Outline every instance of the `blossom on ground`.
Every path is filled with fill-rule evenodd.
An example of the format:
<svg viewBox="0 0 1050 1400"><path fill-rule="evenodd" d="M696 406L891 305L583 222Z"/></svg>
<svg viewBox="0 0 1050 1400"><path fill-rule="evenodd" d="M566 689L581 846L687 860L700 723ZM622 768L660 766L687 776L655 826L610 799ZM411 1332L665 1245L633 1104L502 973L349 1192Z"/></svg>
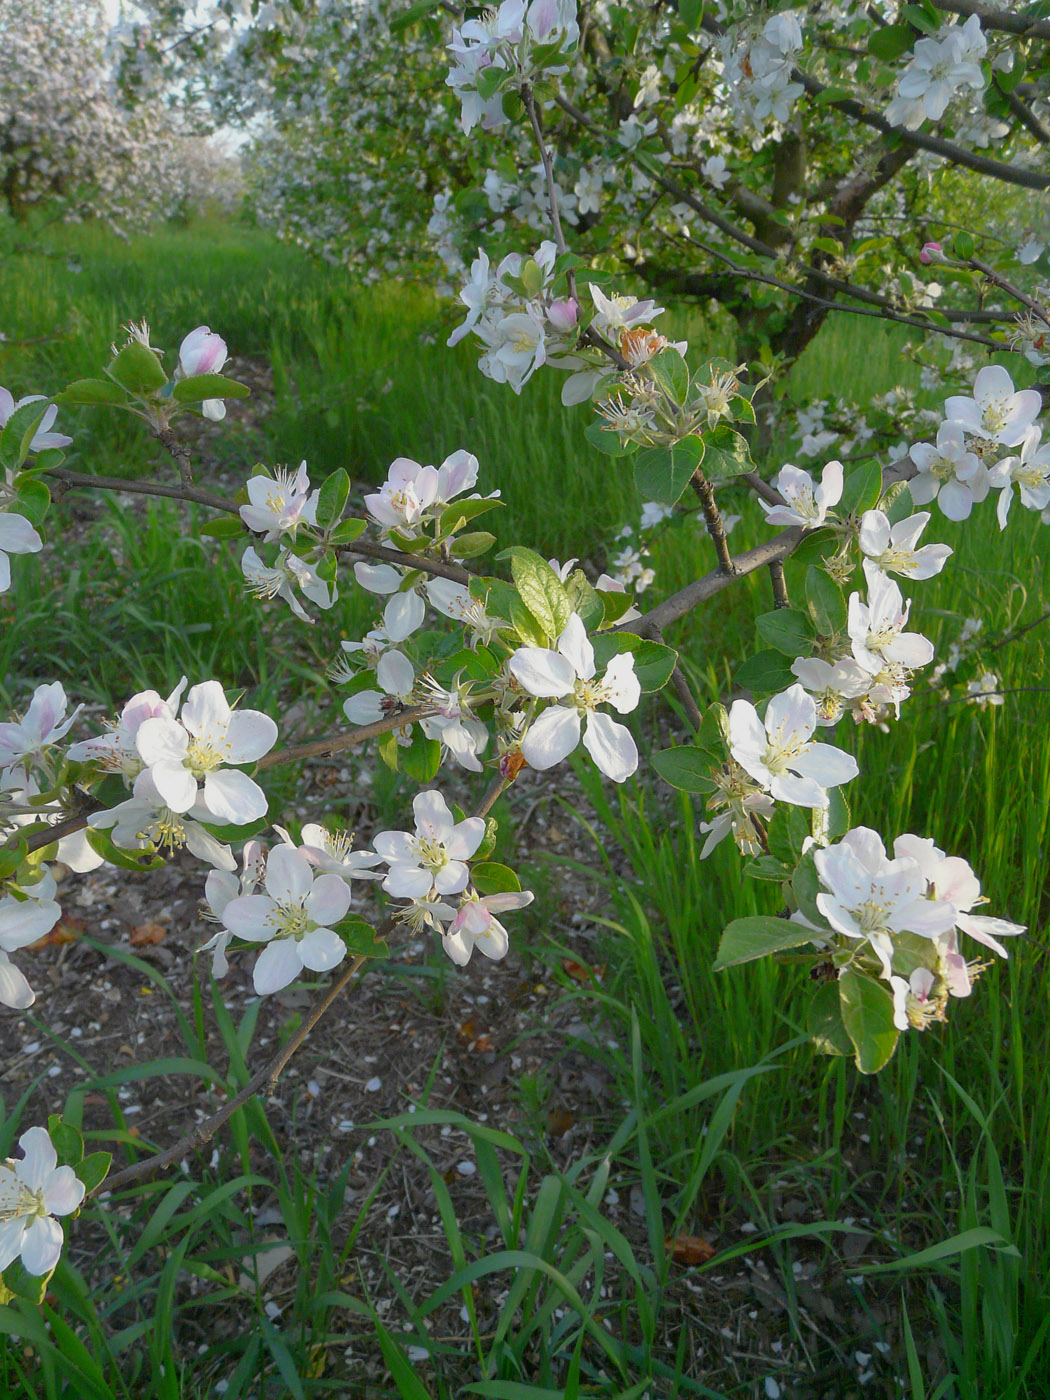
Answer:
<svg viewBox="0 0 1050 1400"><path fill-rule="evenodd" d="M45 412L34 434L29 447L30 453L39 453L46 450L61 448L72 444L72 438L64 435L50 432L58 413L57 406L51 405ZM6 388L0 387L0 428L4 427L14 412L29 403L46 401L43 395L31 395L23 397L16 402Z"/></svg>
<svg viewBox="0 0 1050 1400"><path fill-rule="evenodd" d="M248 775L223 765L253 762L267 753L277 739L277 726L269 716L254 710L232 711L218 680L197 684L189 690L177 721L167 713L145 720L136 733L136 747L165 805L176 813L187 813L199 803L219 823L247 824L266 814L267 802L262 790Z"/></svg>
<svg viewBox="0 0 1050 1400"><path fill-rule="evenodd" d="M259 474L249 477L246 488L250 503L239 508L240 518L251 530L262 534L265 543L274 543L285 533L295 536L300 524L316 525L316 510L319 491L310 492L310 482L304 460L294 474L289 469L277 468L273 477Z"/></svg>
<svg viewBox="0 0 1050 1400"><path fill-rule="evenodd" d="M818 908L833 929L849 938L867 941L880 961L885 978L892 976L893 936L906 931L931 940L948 933L956 924L956 911L950 902L927 896L927 880L915 859L895 846L895 859L888 859L881 837L868 827L857 827L847 832L841 841L814 852L817 872L826 889L815 897Z"/></svg>
<svg viewBox="0 0 1050 1400"><path fill-rule="evenodd" d="M829 745L813 742L811 737L816 727L816 704L800 683L769 700L763 720L751 702L736 700L729 711L729 748L733 757L773 799L801 806L823 808L828 806L828 789L850 781L859 771L855 758Z"/></svg>
<svg viewBox="0 0 1050 1400"><path fill-rule="evenodd" d="M485 836L485 820L479 817L468 818L457 823L440 793L432 789L418 794L413 801L416 828L414 834L398 831L383 832L374 837L373 846L390 868L382 888L397 897L416 899L458 893L467 886L468 868L465 862L472 857Z"/></svg>
<svg viewBox="0 0 1050 1400"><path fill-rule="evenodd" d="M968 433L1008 446L1020 445L1041 411L1041 394L1035 389L1015 391L1011 377L1000 365L987 365L977 373L972 397L951 396L945 402L945 415L949 421L959 423Z"/></svg>
<svg viewBox="0 0 1050 1400"><path fill-rule="evenodd" d="M843 487L843 467L837 460L828 463L823 469L820 485L815 487L809 473L790 464L785 465L774 480L773 485L785 500L785 504L771 505L760 499L759 503L766 515L767 523L772 524L813 528L823 523L829 510L839 502Z"/></svg>
<svg viewBox="0 0 1050 1400"><path fill-rule="evenodd" d="M461 896L460 905L450 925L442 933L442 943L444 950L454 963L462 967L468 963L475 948L487 958L498 960L506 955L509 945L508 933L496 915L523 908L533 902L534 896L530 891L499 893L482 897L471 888Z"/></svg>
<svg viewBox="0 0 1050 1400"><path fill-rule="evenodd" d="M85 1197L85 1187L70 1165L58 1166L57 1154L47 1129L34 1126L22 1134L18 1144L22 1152L21 1159L8 1159L0 1165L0 1273L20 1257L26 1272L35 1277L49 1275L59 1261L64 1241L63 1228L54 1217L69 1215L78 1209Z"/></svg>
<svg viewBox="0 0 1050 1400"><path fill-rule="evenodd" d="M5 592L10 588L11 576L9 555L39 552L43 546L43 541L33 525L23 516L13 511L0 513L0 593Z"/></svg>
<svg viewBox="0 0 1050 1400"><path fill-rule="evenodd" d="M888 516L880 510L869 510L862 516L858 539L861 550L865 557L865 571L872 567L884 573L894 572L919 580L925 580L940 572L953 551L949 546L942 544L928 544L917 548L917 542L930 518L929 512L920 512L891 526Z"/></svg>
<svg viewBox="0 0 1050 1400"><path fill-rule="evenodd" d="M942 424L938 430L936 444L920 443L910 447L909 454L919 473L908 482L909 489L915 504L924 505L937 499L943 514L951 520L960 521L968 518L974 504L985 500L989 489L988 470L967 443L965 425L950 420Z"/></svg>
<svg viewBox="0 0 1050 1400"><path fill-rule="evenodd" d="M224 925L237 938L266 944L255 963L252 980L257 994L268 995L285 987L305 969L320 972L329 971L344 959L347 947L331 926L346 916L350 900L350 888L341 876L330 873L315 874L315 869L304 853L284 843L273 848L267 858L264 880L265 894L239 895L224 906L221 917Z"/></svg>
<svg viewBox="0 0 1050 1400"><path fill-rule="evenodd" d="M612 658L602 679L596 680L594 651L579 615L573 612L557 640L557 650L533 647L518 648L507 663L511 675L530 696L551 699L566 699L570 703L549 706L530 724L520 747L529 766L543 771L560 762L579 745L581 739L596 765L609 779L623 783L637 768L638 752L630 731L596 708L608 702L622 715L637 708L641 692L631 653L620 653Z"/></svg>

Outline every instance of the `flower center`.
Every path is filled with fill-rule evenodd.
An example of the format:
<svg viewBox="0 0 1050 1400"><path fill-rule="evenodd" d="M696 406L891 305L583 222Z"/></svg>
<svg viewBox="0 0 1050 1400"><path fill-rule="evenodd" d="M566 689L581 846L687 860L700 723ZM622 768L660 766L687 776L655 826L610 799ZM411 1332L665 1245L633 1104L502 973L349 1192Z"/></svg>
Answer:
<svg viewBox="0 0 1050 1400"><path fill-rule="evenodd" d="M315 926L309 918L303 903L299 902L277 904L275 911L270 915L270 921L275 925L275 937L289 937L298 941Z"/></svg>
<svg viewBox="0 0 1050 1400"><path fill-rule="evenodd" d="M449 859L443 842L428 838L421 838L414 841L414 848L420 865L435 874L439 873L448 863Z"/></svg>
<svg viewBox="0 0 1050 1400"><path fill-rule="evenodd" d="M188 745L185 766L198 778L221 767L229 753L229 746L206 737L191 737Z"/></svg>

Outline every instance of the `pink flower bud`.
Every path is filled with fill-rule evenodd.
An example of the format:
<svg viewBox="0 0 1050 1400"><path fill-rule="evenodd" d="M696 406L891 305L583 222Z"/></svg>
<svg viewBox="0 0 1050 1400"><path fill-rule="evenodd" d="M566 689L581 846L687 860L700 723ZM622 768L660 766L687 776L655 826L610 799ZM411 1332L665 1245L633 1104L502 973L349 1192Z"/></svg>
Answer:
<svg viewBox="0 0 1050 1400"><path fill-rule="evenodd" d="M571 297L564 300L552 302L548 309L547 318L552 328L559 333L568 333L576 327L578 321L579 309L577 301Z"/></svg>
<svg viewBox="0 0 1050 1400"><path fill-rule="evenodd" d="M920 251L919 255L920 261L924 264L928 264L932 262L941 262L945 261L942 247L939 243L933 242L927 242Z"/></svg>
<svg viewBox="0 0 1050 1400"><path fill-rule="evenodd" d="M182 377L191 377L199 375L218 373L225 363L227 356L227 346L220 336L211 332L208 326L202 325L190 332L183 340L179 352L179 370Z"/></svg>

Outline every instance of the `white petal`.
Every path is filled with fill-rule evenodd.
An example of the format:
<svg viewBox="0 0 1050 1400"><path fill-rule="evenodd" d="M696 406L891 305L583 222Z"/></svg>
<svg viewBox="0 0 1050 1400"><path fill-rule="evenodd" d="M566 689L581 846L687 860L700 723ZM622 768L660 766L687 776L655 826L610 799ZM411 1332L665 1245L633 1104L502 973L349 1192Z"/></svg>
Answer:
<svg viewBox="0 0 1050 1400"><path fill-rule="evenodd" d="M35 994L24 975L8 958L6 952L0 951L0 1004L15 1009L25 1009L35 1002ZM6 1266L0 1264L0 1270Z"/></svg>
<svg viewBox="0 0 1050 1400"><path fill-rule="evenodd" d="M52 1172L45 1184L43 1198L45 1207L49 1214L64 1215L71 1213L79 1207L85 1196L86 1188L76 1175L71 1165L63 1165Z"/></svg>
<svg viewBox="0 0 1050 1400"><path fill-rule="evenodd" d="M263 817L267 813L268 805L265 793L254 781L245 774L235 769L223 769L206 775L204 781L204 803L210 813L221 823L244 825Z"/></svg>
<svg viewBox="0 0 1050 1400"><path fill-rule="evenodd" d="M569 660L577 676L582 679L589 679L594 676L595 664L593 647L587 637L586 630L578 614L573 613L558 639L557 648L561 655Z"/></svg>
<svg viewBox="0 0 1050 1400"><path fill-rule="evenodd" d="M267 860L265 882L267 893L278 903L290 904L299 902L310 894L314 883L313 870L305 856L298 850L282 843L271 851Z"/></svg>
<svg viewBox="0 0 1050 1400"><path fill-rule="evenodd" d="M600 770L613 781L622 783L637 770L638 754L634 739L627 727L618 723L606 714L596 711L589 714L583 737L583 744Z"/></svg>
<svg viewBox="0 0 1050 1400"><path fill-rule="evenodd" d="M193 686L189 691L180 714L181 722L190 733L196 736L219 734L225 734L231 718L231 710L219 681L212 680Z"/></svg>
<svg viewBox="0 0 1050 1400"><path fill-rule="evenodd" d="M553 706L544 711L531 725L521 744L522 753L530 767L542 771L552 767L561 761L578 746L580 740L581 722L577 710L561 706Z"/></svg>
<svg viewBox="0 0 1050 1400"><path fill-rule="evenodd" d="M24 1155L23 1160L16 1163L15 1170L16 1176L34 1192L43 1189L49 1176L57 1168L57 1154L46 1129L39 1127L33 1127L24 1132L19 1139L19 1145Z"/></svg>
<svg viewBox="0 0 1050 1400"><path fill-rule="evenodd" d="M272 718L258 710L233 711L225 737L228 747L226 762L237 764L254 761L270 751L278 736L278 727Z"/></svg>
<svg viewBox="0 0 1050 1400"><path fill-rule="evenodd" d="M517 650L510 658L508 668L511 674L529 694L542 698L560 698L572 692L577 674L572 663L567 657L549 649L532 647L524 647Z"/></svg>
<svg viewBox="0 0 1050 1400"><path fill-rule="evenodd" d="M303 966L296 941L290 938L282 938L269 943L260 954L255 964L253 975L254 989L260 995L269 995L284 988L300 974Z"/></svg>
<svg viewBox="0 0 1050 1400"><path fill-rule="evenodd" d="M322 927L309 932L299 942L299 953L303 966L314 971L327 971L339 964L346 955L346 946L334 931L328 928Z"/></svg>
<svg viewBox="0 0 1050 1400"><path fill-rule="evenodd" d="M350 890L348 884L340 875L333 873L326 873L316 879L305 901L305 907L311 919L319 925L329 925L337 922L344 917L349 907L350 899Z"/></svg>
<svg viewBox="0 0 1050 1400"><path fill-rule="evenodd" d="M22 1262L28 1274L35 1276L42 1276L50 1273L59 1261L64 1241L62 1226L50 1217L38 1217L25 1229L21 1251Z"/></svg>

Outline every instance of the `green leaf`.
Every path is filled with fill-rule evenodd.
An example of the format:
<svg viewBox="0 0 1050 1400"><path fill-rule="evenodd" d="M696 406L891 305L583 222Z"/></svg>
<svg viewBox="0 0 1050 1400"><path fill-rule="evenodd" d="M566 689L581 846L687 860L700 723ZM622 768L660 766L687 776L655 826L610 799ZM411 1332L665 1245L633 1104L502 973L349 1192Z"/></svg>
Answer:
<svg viewBox="0 0 1050 1400"><path fill-rule="evenodd" d="M35 400L23 405L11 414L0 436L0 466L8 470L18 470L29 455L31 443L50 404L46 399Z"/></svg>
<svg viewBox="0 0 1050 1400"><path fill-rule="evenodd" d="M901 7L900 15L907 20L924 34L929 35L936 34L940 26L940 16L935 12L931 13L919 4L906 4Z"/></svg>
<svg viewBox="0 0 1050 1400"><path fill-rule="evenodd" d="M77 1165L83 1157L84 1142L81 1134L76 1127L63 1121L60 1115L54 1114L49 1116L47 1130L57 1155L58 1165Z"/></svg>
<svg viewBox="0 0 1050 1400"><path fill-rule="evenodd" d="M137 341L133 341L121 350L107 368L106 373L119 385L134 395L151 395L168 384L167 376L156 353Z"/></svg>
<svg viewBox="0 0 1050 1400"><path fill-rule="evenodd" d="M52 1271L42 1276L29 1275L19 1257L3 1273L3 1282L11 1292L37 1306L43 1303Z"/></svg>
<svg viewBox="0 0 1050 1400"><path fill-rule="evenodd" d="M975 247L974 239L971 234L964 229L955 234L953 241L953 252L961 259L968 260L974 257Z"/></svg>
<svg viewBox="0 0 1050 1400"><path fill-rule="evenodd" d="M854 1048L857 1067L864 1074L877 1073L893 1055L899 1034L893 1022L894 1009L892 996L888 989L867 975L848 968L839 978L838 986L843 1024Z"/></svg>
<svg viewBox="0 0 1050 1400"><path fill-rule="evenodd" d="M129 851L116 847L107 829L89 827L84 831L87 841L94 851L112 864L122 868L140 871L157 869L165 865L165 859L148 850Z"/></svg>
<svg viewBox="0 0 1050 1400"><path fill-rule="evenodd" d="M506 612L509 621L524 645L543 648L548 647L549 637L519 597L514 595Z"/></svg>
<svg viewBox="0 0 1050 1400"><path fill-rule="evenodd" d="M345 469L339 468L328 476L320 488L316 513L317 523L320 529L324 531L337 524L341 518L350 490L350 479Z"/></svg>
<svg viewBox="0 0 1050 1400"><path fill-rule="evenodd" d="M693 475L704 459L705 445L701 438L694 436L685 438L669 447L648 448L639 452L634 467L635 483L643 499L653 500L669 505L674 505L688 486Z"/></svg>
<svg viewBox="0 0 1050 1400"><path fill-rule="evenodd" d="M812 835L808 811L793 805L779 803L767 829L767 845L770 853L793 868L801 858L804 842Z"/></svg>
<svg viewBox="0 0 1050 1400"><path fill-rule="evenodd" d="M651 759L652 765L660 776L673 787L686 792L708 792L711 786L711 758L693 745L687 745L678 748L656 752Z"/></svg>
<svg viewBox="0 0 1050 1400"><path fill-rule="evenodd" d="M25 836L20 835L13 846L9 845L0 846L0 880L8 878L14 874L28 856L28 842Z"/></svg>
<svg viewBox="0 0 1050 1400"><path fill-rule="evenodd" d="M505 505L501 499L483 498L469 499L447 505L439 517L439 536L443 537L454 532L477 517L493 509Z"/></svg>
<svg viewBox="0 0 1050 1400"><path fill-rule="evenodd" d="M200 530L201 535L221 539L233 538L244 535L246 528L243 522L237 517L229 515L223 515L204 524Z"/></svg>
<svg viewBox="0 0 1050 1400"><path fill-rule="evenodd" d="M592 422L584 430L585 436L590 443L599 451L611 457L621 457L629 455L637 451L637 444L632 442L623 443L614 429L607 427L600 423Z"/></svg>
<svg viewBox="0 0 1050 1400"><path fill-rule="evenodd" d="M747 877L756 879L784 883L790 876L790 867L783 862L770 855L762 855L748 861L744 868L744 873Z"/></svg>
<svg viewBox="0 0 1050 1400"><path fill-rule="evenodd" d="M128 398L119 385L108 380L89 378L75 381L54 397L58 405L91 405L126 406Z"/></svg>
<svg viewBox="0 0 1050 1400"><path fill-rule="evenodd" d="M862 1267L861 1273L870 1274L900 1270L925 1269L930 1265L976 1248L989 1247L1011 1257L1021 1259L1022 1255L1017 1247L996 1230L986 1226L975 1226L927 1248L896 1260Z"/></svg>
<svg viewBox="0 0 1050 1400"><path fill-rule="evenodd" d="M840 787L828 790L829 804L827 811L827 838L831 843L840 840L850 828L851 816L849 804Z"/></svg>
<svg viewBox="0 0 1050 1400"><path fill-rule="evenodd" d="M573 611L579 615L584 626L589 631L598 628L605 619L605 599L608 595L598 593L591 584L581 569L574 569L565 582L566 593Z"/></svg>
<svg viewBox="0 0 1050 1400"><path fill-rule="evenodd" d="M804 614L789 608L782 608L759 616L756 620L756 629L761 640L779 652L794 659L810 655L813 649L814 634L811 622Z"/></svg>
<svg viewBox="0 0 1050 1400"><path fill-rule="evenodd" d="M507 866L496 862L482 862L472 864L470 868L470 878L472 884L479 894L484 895L512 892L520 892L521 886L517 874Z"/></svg>
<svg viewBox="0 0 1050 1400"><path fill-rule="evenodd" d="M375 928L360 916L349 915L335 925L334 930L344 943L350 956L381 957L389 957L389 948L386 942L379 937Z"/></svg>
<svg viewBox="0 0 1050 1400"><path fill-rule="evenodd" d="M836 508L838 515L843 518L850 516L859 516L878 505L882 490L882 470L880 465L873 461L861 467L845 478L842 496Z"/></svg>
<svg viewBox="0 0 1050 1400"><path fill-rule="evenodd" d="M492 533L484 531L475 531L458 536L449 544L449 551L454 558L461 559L469 559L479 557L489 551L496 542L496 538Z"/></svg>
<svg viewBox="0 0 1050 1400"><path fill-rule="evenodd" d="M689 391L690 378L688 366L681 353L671 346L661 351L645 364L645 373L655 381L673 403L677 405L684 403Z"/></svg>
<svg viewBox="0 0 1050 1400"><path fill-rule="evenodd" d="M823 889L816 869L813 848L800 858L793 874L791 883L792 893L798 910L812 923L821 926L824 922L823 916L817 904L817 896Z"/></svg>
<svg viewBox="0 0 1050 1400"><path fill-rule="evenodd" d="M677 663L677 653L674 649L630 633L617 633L603 632L592 639L597 671L602 672L613 656L627 652L633 653L635 664L634 669L642 692L647 693L658 691L666 685Z"/></svg>
<svg viewBox="0 0 1050 1400"><path fill-rule="evenodd" d="M821 527L804 535L789 557L795 562L806 565L818 564L836 553L839 547L840 539L831 528Z"/></svg>
<svg viewBox="0 0 1050 1400"><path fill-rule="evenodd" d="M364 518L352 517L339 522L329 534L328 539L330 544L337 545L345 545L351 543L364 533L369 523Z"/></svg>
<svg viewBox="0 0 1050 1400"><path fill-rule="evenodd" d="M898 58L912 47L915 35L907 24L898 24L875 30L868 38L868 50L876 57L888 62Z"/></svg>
<svg viewBox="0 0 1050 1400"><path fill-rule="evenodd" d="M734 673L734 684L739 688L748 690L756 694L777 693L796 683L797 679L781 652L776 650L762 650L746 660Z"/></svg>
<svg viewBox="0 0 1050 1400"><path fill-rule="evenodd" d="M755 464L751 457L748 444L744 437L724 423L720 423L704 436L705 451L703 457L705 473L710 479L721 479L730 478L755 469Z"/></svg>
<svg viewBox="0 0 1050 1400"><path fill-rule="evenodd" d="M679 18L691 32L698 25L703 9L703 0L679 0L678 7Z"/></svg>
<svg viewBox="0 0 1050 1400"><path fill-rule="evenodd" d="M545 633L553 642L566 626L572 611L565 588L547 561L534 551L516 546L504 551L498 558L510 558L512 577L522 601Z"/></svg>
<svg viewBox="0 0 1050 1400"><path fill-rule="evenodd" d="M854 1048L843 1022L837 978L821 985L807 1009L807 1032L819 1053L837 1056L853 1056Z"/></svg>
<svg viewBox="0 0 1050 1400"><path fill-rule="evenodd" d="M18 484L12 509L26 518L34 526L41 524L46 515L51 503L51 492L44 481L31 478L23 478Z"/></svg>
<svg viewBox="0 0 1050 1400"><path fill-rule="evenodd" d="M790 920L758 915L734 920L727 926L722 935L713 971L718 971L812 942L814 931Z"/></svg>
<svg viewBox="0 0 1050 1400"><path fill-rule="evenodd" d="M75 1173L85 1186L88 1193L94 1190L105 1178L108 1174L112 1160L111 1154L104 1151L98 1151L87 1155L75 1166Z"/></svg>
<svg viewBox="0 0 1050 1400"><path fill-rule="evenodd" d="M818 634L828 637L845 630L847 622L847 607L843 592L824 570L811 565L807 570L805 588L807 606Z"/></svg>
<svg viewBox="0 0 1050 1400"><path fill-rule="evenodd" d="M427 738L420 727L415 726L411 744L400 749L399 760L401 770L421 785L429 784L436 775L440 766L441 756L441 746L439 740Z"/></svg>
<svg viewBox="0 0 1050 1400"><path fill-rule="evenodd" d="M219 374L203 374L180 379L174 384L173 397L178 403L194 403L209 399L242 399L251 396L249 387Z"/></svg>

